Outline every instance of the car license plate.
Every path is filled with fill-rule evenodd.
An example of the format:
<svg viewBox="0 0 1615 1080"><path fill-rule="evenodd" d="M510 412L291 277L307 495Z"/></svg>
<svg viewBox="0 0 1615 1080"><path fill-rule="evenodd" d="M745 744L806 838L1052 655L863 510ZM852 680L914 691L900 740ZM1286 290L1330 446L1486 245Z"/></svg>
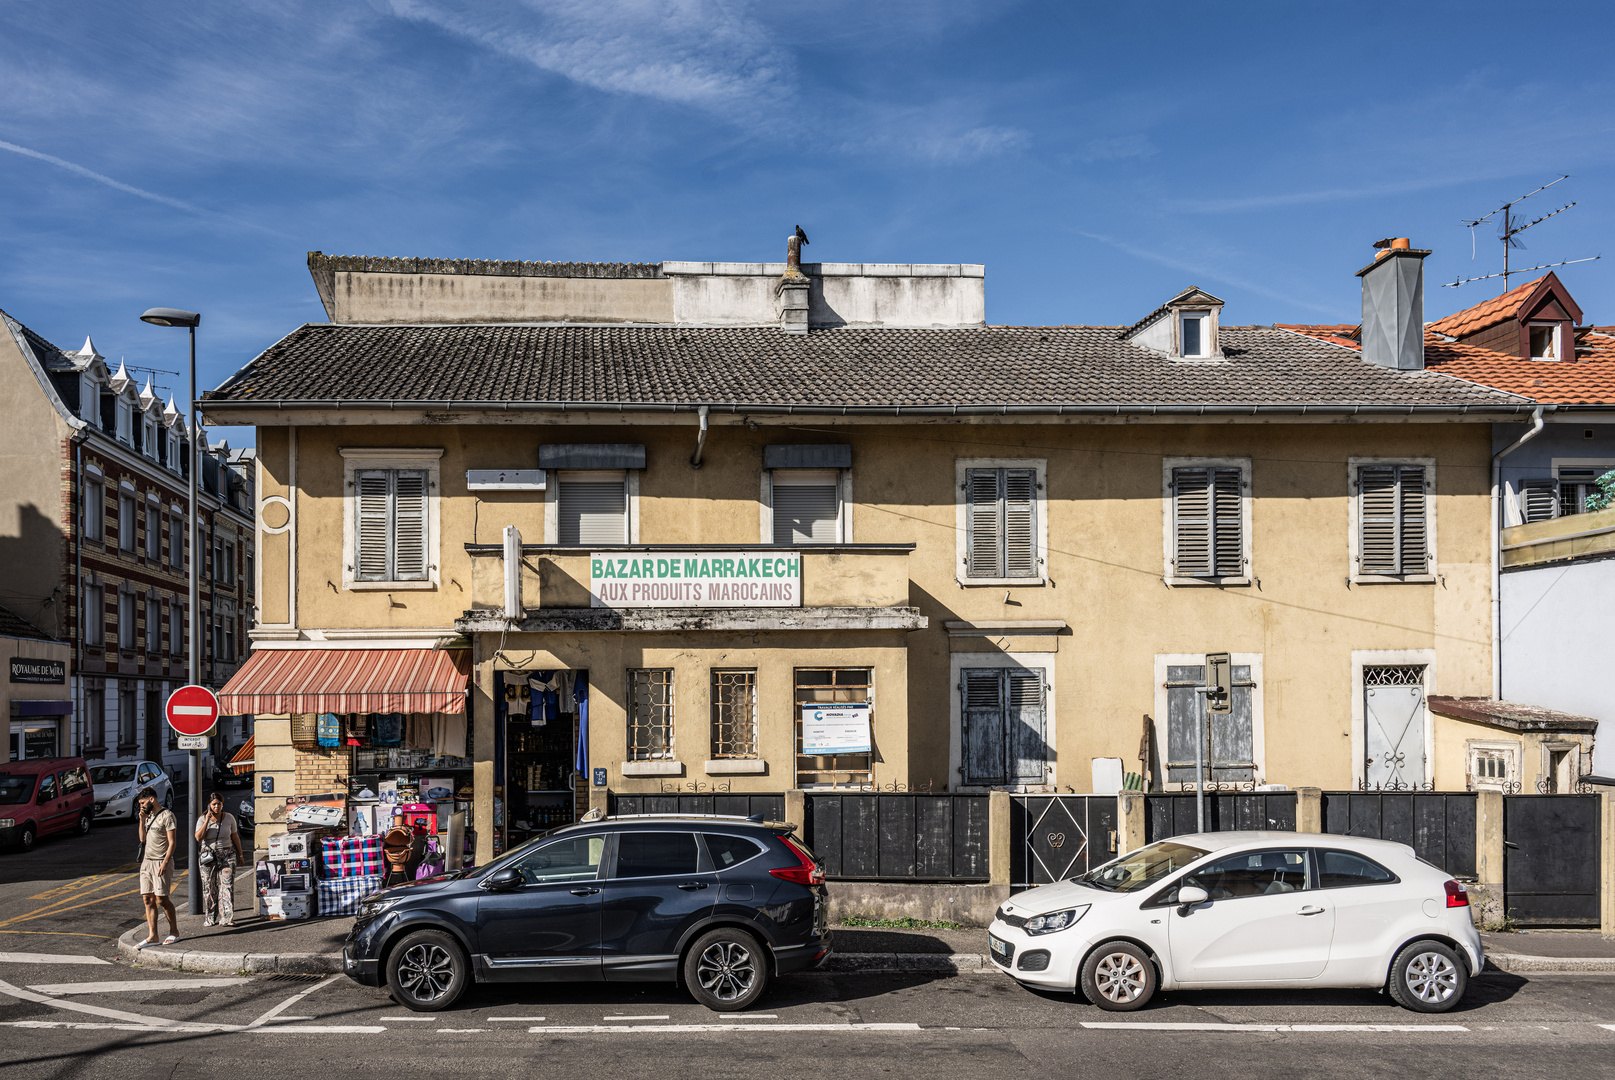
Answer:
<svg viewBox="0 0 1615 1080"><path fill-rule="evenodd" d="M1007 944L994 937L989 936L989 942L990 948L993 954L1001 957L1007 955L1009 950Z"/></svg>

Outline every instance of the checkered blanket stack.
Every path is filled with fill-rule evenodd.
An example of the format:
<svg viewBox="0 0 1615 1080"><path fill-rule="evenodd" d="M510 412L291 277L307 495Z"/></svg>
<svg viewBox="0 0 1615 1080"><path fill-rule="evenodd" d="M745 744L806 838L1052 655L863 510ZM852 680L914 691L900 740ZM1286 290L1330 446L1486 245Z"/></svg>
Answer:
<svg viewBox="0 0 1615 1080"><path fill-rule="evenodd" d="M361 899L369 894L381 890L382 876L376 875L352 876L328 879L318 882L318 914L322 916L347 915L356 915Z"/></svg>
<svg viewBox="0 0 1615 1080"><path fill-rule="evenodd" d="M333 879L357 877L379 876L383 871L382 848L383 836L348 836L322 839L322 854L327 877Z"/></svg>

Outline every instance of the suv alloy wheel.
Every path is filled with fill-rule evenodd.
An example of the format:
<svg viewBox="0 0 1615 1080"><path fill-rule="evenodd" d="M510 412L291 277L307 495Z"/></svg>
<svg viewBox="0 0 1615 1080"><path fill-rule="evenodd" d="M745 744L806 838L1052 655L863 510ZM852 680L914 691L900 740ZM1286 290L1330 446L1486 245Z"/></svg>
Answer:
<svg viewBox="0 0 1615 1080"><path fill-rule="evenodd" d="M731 928L719 928L701 936L686 953L683 973L686 986L697 1001L715 1011L726 1012L743 1010L760 998L769 980L768 959L757 939L747 932Z"/></svg>
<svg viewBox="0 0 1615 1080"><path fill-rule="evenodd" d="M429 1012L448 1008L462 995L470 982L469 963L458 942L448 933L432 930L423 930L408 935L393 948L387 962L387 983L397 1001L410 1010Z"/></svg>

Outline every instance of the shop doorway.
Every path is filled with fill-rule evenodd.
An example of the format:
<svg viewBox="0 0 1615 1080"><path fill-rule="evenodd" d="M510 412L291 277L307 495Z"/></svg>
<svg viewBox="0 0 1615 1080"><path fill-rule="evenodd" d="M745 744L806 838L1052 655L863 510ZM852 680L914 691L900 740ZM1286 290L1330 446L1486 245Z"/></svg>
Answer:
<svg viewBox="0 0 1615 1080"><path fill-rule="evenodd" d="M60 756L59 722L53 719L38 719L23 721L12 721L10 725L10 737L9 760L18 761Z"/></svg>
<svg viewBox="0 0 1615 1080"><path fill-rule="evenodd" d="M546 831L577 820L578 791L586 792L586 784L577 770L579 731L587 716L588 680L586 671L556 670L498 672L496 693L500 716L498 727L502 764L502 842L498 849L506 850Z"/></svg>

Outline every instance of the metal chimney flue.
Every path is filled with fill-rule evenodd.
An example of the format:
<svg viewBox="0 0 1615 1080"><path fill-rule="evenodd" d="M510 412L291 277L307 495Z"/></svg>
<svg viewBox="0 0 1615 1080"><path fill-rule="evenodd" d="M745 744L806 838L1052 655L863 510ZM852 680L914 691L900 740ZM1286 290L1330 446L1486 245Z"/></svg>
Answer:
<svg viewBox="0 0 1615 1080"><path fill-rule="evenodd" d="M1356 273L1362 280L1362 350L1364 358L1379 365L1400 370L1421 370L1425 367L1424 344L1423 261L1432 251L1411 248L1408 238L1389 238L1375 243L1379 251L1374 261Z"/></svg>

